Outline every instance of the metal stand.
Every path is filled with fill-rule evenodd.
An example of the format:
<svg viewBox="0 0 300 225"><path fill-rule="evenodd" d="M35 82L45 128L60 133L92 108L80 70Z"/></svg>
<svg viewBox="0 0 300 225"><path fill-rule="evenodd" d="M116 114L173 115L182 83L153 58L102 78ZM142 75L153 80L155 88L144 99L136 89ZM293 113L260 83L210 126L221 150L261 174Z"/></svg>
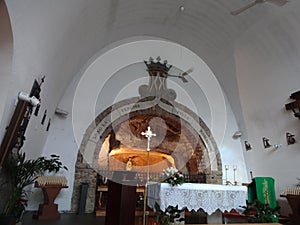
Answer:
<svg viewBox="0 0 300 225"><path fill-rule="evenodd" d="M147 206L147 196L148 198L147 194L148 196L147 191L148 193L147 183L145 186L144 197L144 201L143 216L143 225L144 225L148 224L148 220L149 212L150 211L146 210Z"/></svg>
<svg viewBox="0 0 300 225"><path fill-rule="evenodd" d="M150 154L150 145L151 137L156 135L154 132L153 134L149 125L146 132L144 132L140 133L146 137L147 137L147 177L145 185L144 200L143 218L143 225L149 224L148 223L148 221L149 211L146 210L147 208L148 189L149 176L149 172Z"/></svg>

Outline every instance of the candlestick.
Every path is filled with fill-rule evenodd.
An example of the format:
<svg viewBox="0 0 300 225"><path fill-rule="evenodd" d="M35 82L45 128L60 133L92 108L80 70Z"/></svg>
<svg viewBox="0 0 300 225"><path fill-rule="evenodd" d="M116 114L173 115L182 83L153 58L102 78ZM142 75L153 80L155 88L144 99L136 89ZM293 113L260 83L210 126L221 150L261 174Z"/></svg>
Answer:
<svg viewBox="0 0 300 225"><path fill-rule="evenodd" d="M228 180L228 175L229 165L225 165L225 175L226 181L226 185L229 185L230 183Z"/></svg>
<svg viewBox="0 0 300 225"><path fill-rule="evenodd" d="M234 185L236 186L237 185L236 176L237 170L237 166L235 165L233 166L234 174Z"/></svg>

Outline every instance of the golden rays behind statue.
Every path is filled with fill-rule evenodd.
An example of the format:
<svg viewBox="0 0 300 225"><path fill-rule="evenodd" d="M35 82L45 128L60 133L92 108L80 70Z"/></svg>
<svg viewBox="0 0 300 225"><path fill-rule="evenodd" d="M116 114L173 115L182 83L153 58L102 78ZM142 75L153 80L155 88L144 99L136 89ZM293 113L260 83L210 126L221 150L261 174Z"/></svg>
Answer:
<svg viewBox="0 0 300 225"><path fill-rule="evenodd" d="M125 168L125 170L146 171L147 166L147 155L148 153L146 151L142 151L138 149L126 148L121 148L123 149L112 150L109 155L110 159L110 169L118 169ZM165 168L171 167L175 167L174 158L170 155L159 152L154 151L150 151L149 153L150 154L149 161L150 171L155 172L160 172Z"/></svg>

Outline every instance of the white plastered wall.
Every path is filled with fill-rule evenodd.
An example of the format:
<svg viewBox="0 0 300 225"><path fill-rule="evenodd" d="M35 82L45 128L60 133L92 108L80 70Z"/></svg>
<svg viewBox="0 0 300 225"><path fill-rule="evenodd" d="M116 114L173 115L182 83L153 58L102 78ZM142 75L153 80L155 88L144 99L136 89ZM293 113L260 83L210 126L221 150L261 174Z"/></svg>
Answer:
<svg viewBox="0 0 300 225"><path fill-rule="evenodd" d="M237 74L241 103L248 133L248 140L254 150L245 153L245 158L248 168L253 171L253 176L273 177L275 180L275 189L278 202L281 207L281 214L288 215L290 209L285 199L280 197L280 193L290 187L298 183L300 154L299 141L292 145L287 145L286 138L286 131L294 134L297 140L300 134L300 123L299 119L295 118L292 112L285 111L285 104L292 101L289 97L291 93L298 91L300 87L300 68L299 64L300 54L299 40L300 36L296 20L289 20L288 17L282 17L277 20L266 20L255 26L245 34L241 36L235 47L236 74ZM268 138L271 145L278 145L281 147L276 150L272 147L264 150L262 138L264 137ZM286 42L281 42L284 38ZM284 26L285 32L282 31ZM288 54L285 52L289 49Z"/></svg>

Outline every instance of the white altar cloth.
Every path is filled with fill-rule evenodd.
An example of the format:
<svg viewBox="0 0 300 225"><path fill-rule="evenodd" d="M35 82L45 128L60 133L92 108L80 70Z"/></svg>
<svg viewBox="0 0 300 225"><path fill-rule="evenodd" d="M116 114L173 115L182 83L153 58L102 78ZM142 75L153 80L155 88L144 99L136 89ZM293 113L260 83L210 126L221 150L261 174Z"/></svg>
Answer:
<svg viewBox="0 0 300 225"><path fill-rule="evenodd" d="M247 192L247 187L243 186L228 186L224 185L191 183L185 183L181 185L172 187L169 183L148 183L148 206L153 208L156 201L162 210L166 209L170 205L174 206L178 205L179 209L186 207L189 211L203 209L209 216L213 213L218 209L224 212L225 210L229 211L246 205L246 201L248 197Z"/></svg>

